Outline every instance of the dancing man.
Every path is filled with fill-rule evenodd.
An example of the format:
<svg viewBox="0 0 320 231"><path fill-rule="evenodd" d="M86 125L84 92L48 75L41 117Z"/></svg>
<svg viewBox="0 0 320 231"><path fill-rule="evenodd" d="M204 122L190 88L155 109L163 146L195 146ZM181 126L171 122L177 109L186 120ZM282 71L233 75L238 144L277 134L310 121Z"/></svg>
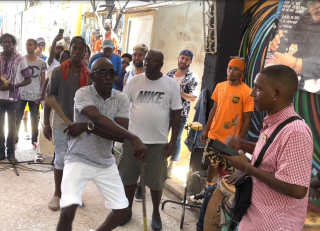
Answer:
<svg viewBox="0 0 320 231"><path fill-rule="evenodd" d="M75 123L65 130L69 136L76 137L81 135L81 141L74 138L70 141L69 149L66 155L64 173L62 183L61 214L57 230L62 231L71 230L73 221L78 205L82 204L81 196L88 182L92 180L106 199L105 205L107 209L113 209L104 222L96 231L105 231L114 229L130 217L130 211L128 207L128 200L125 194L123 185L113 156L111 152L113 141L123 142L125 138L130 141L134 148L133 154L136 158L145 160L147 151L146 147L138 137L127 130L129 122L129 105L128 100L125 94L119 91L113 89L113 79L115 75L114 67L109 59L105 58L100 58L93 63L90 76L93 82L93 85L79 89L76 93L75 98L75 105L74 109Z"/></svg>

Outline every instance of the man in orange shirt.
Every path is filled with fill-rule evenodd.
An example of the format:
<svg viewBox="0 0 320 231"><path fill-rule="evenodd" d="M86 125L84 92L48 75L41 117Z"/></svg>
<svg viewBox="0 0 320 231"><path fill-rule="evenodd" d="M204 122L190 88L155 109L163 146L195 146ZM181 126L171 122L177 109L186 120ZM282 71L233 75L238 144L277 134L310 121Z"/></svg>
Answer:
<svg viewBox="0 0 320 231"><path fill-rule="evenodd" d="M90 47L92 54L92 56L101 52L102 41L101 38L102 37L99 29L97 29L92 32L91 41L91 43Z"/></svg>
<svg viewBox="0 0 320 231"><path fill-rule="evenodd" d="M119 40L117 35L113 32L112 27L112 20L110 19L106 19L104 23L104 29L106 30L105 39L105 40L109 39L113 41L115 50L114 48L114 50L113 53L117 55L117 50L118 50L120 46L119 45Z"/></svg>
<svg viewBox="0 0 320 231"><path fill-rule="evenodd" d="M242 77L244 72L245 64L243 60L239 58L234 58L229 62L227 70L228 80L217 85L211 98L215 101L214 105L210 113L207 125L201 137L201 142L206 144L203 156L203 164L209 165L208 169L207 180L208 186L197 195L190 196L190 200L194 202L202 203L204 198L205 192L207 187L214 184L218 177L218 169L220 165L226 172L234 173L234 168L224 159L219 156L212 148L213 141L217 139L223 143L228 136L236 135L244 139L249 129L250 123L254 108L253 99L250 95L252 89L249 88L246 84L242 82Z"/></svg>

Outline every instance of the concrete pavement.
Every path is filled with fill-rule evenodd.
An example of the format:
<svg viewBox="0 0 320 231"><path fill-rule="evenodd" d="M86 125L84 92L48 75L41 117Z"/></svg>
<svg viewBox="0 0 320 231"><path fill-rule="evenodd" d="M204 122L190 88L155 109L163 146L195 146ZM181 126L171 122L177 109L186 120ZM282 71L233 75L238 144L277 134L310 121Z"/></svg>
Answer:
<svg viewBox="0 0 320 231"><path fill-rule="evenodd" d="M9 165L0 165L0 231L51 231L55 230L60 214L59 210L55 212L48 209L47 204L53 194L54 187L52 166L48 165L37 165L19 164L18 169L20 176L16 176L15 172L11 169L5 169ZM85 207L78 209L74 222L73 230L82 231L87 231L98 228L100 224L104 221L110 211L105 208L104 203L104 199L92 181L90 182L85 189L83 196L83 200ZM164 231L176 231L180 230L181 206L170 203L165 205L165 210L161 212ZM143 230L142 202L134 202L133 209L133 218L129 223L122 227L115 229L120 231L124 230L137 231ZM32 160L35 154L30 141L26 141L21 139L21 141L18 145L16 156L20 161L25 160ZM197 211L187 209L184 226L184 230L195 230L195 225L198 215ZM152 204L149 189L146 196L147 206L148 230L152 230L150 225L152 212ZM179 200L177 197L167 190L164 190L163 200ZM44 156L45 162L51 162L52 156Z"/></svg>

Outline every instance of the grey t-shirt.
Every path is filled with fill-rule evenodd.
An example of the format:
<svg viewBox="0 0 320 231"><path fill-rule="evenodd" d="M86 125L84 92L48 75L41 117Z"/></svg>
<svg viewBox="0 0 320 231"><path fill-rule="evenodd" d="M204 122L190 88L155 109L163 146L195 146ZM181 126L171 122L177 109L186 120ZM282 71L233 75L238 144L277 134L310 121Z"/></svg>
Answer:
<svg viewBox="0 0 320 231"><path fill-rule="evenodd" d="M96 106L100 113L112 119L117 118L129 118L129 105L128 100L125 94L119 91L113 89L110 97L105 100L98 94L94 86L90 86L81 88L76 92L74 110L74 119L75 123L93 123L90 119L81 113L83 109L89 106ZM65 164L73 162L79 162L87 164L94 167L103 168L111 166L115 161L115 160L111 152L113 141L107 140L94 134L82 133L81 140L74 139L70 139L69 144L69 148L65 157Z"/></svg>
<svg viewBox="0 0 320 231"><path fill-rule="evenodd" d="M32 101L36 100L40 98L41 90L41 73L45 72L47 68L45 61L38 57L35 61L29 61L24 55L24 58L26 61L32 73L31 79L31 83L28 85L20 88L21 99L23 100Z"/></svg>
<svg viewBox="0 0 320 231"><path fill-rule="evenodd" d="M74 99L76 91L80 88L80 75L74 75L69 73L69 74L66 80L63 81L62 72L59 66L53 69L47 90L47 96L55 96L57 101L58 102L67 118L72 122L73 121L74 103ZM58 115L54 113L53 121L52 125L53 129L63 131L67 126Z"/></svg>

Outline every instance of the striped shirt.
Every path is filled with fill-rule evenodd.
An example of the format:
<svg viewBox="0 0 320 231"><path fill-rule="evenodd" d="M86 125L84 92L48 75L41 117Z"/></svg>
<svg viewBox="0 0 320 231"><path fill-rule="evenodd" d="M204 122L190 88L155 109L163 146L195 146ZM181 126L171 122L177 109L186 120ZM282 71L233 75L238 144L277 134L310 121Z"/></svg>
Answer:
<svg viewBox="0 0 320 231"><path fill-rule="evenodd" d="M297 120L285 126L278 134L266 152L264 157L259 167L263 171L275 173L275 178L283 182L305 187L309 187L310 181L313 153L313 141L312 134L309 127L301 120ZM296 199L280 193L272 189L256 178L254 177L251 204L246 214L242 219L240 224L239 231L254 231L275 231L282 230L299 231L303 229L307 211L308 194L302 199ZM268 139L276 128L276 127L289 118L293 116L297 116L292 105L277 113L264 119L264 125L259 134L265 134ZM266 143L260 136L253 153L252 164L255 162L261 150Z"/></svg>

